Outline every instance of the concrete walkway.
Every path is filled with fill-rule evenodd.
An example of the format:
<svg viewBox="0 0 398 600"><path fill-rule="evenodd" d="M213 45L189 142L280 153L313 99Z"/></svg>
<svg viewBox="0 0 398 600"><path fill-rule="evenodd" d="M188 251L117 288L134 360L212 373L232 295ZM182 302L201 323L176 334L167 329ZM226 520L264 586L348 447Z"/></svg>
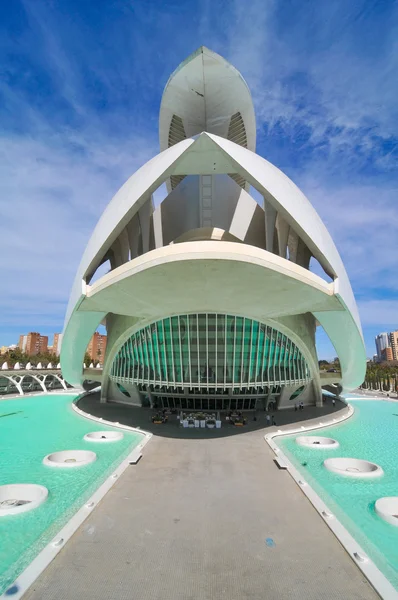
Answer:
<svg viewBox="0 0 398 600"><path fill-rule="evenodd" d="M138 465L130 467L25 596L26 600L71 600L87 598L98 600L239 600L244 599L261 600L338 600L368 600L379 598L356 566L287 473L276 468L271 451L263 440L264 430L254 430L231 436L209 439L189 439L155 436L146 447L144 456Z"/></svg>

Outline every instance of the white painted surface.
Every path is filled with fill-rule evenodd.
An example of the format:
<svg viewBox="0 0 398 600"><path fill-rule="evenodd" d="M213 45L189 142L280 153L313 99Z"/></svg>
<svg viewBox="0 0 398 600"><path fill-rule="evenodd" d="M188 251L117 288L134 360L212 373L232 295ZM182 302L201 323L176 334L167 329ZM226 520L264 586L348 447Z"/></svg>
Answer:
<svg viewBox="0 0 398 600"><path fill-rule="evenodd" d="M174 114L181 117L187 137L191 137L206 131L227 137L231 116L238 112L241 113L245 127L249 149L254 151L256 142L256 127L254 111L250 90L239 71L221 56L203 46L185 60L173 73L166 84L161 103L159 122L159 133L161 150L165 150L168 146L169 131L171 120Z"/></svg>
<svg viewBox="0 0 398 600"><path fill-rule="evenodd" d="M392 525L398 527L398 495L393 497L384 497L377 500L375 504L375 510L378 515L383 519Z"/></svg>
<svg viewBox="0 0 398 600"><path fill-rule="evenodd" d="M83 450L67 450L52 453L43 458L43 463L47 466L58 468L76 468L84 466L96 461L97 457L95 452Z"/></svg>
<svg viewBox="0 0 398 600"><path fill-rule="evenodd" d="M16 515L27 512L36 508L42 504L48 498L48 489L44 486L33 484L9 484L0 486L0 517L4 517L12 515Z"/></svg>
<svg viewBox="0 0 398 600"><path fill-rule="evenodd" d="M326 469L333 472L346 477L361 478L373 478L382 476L384 472L381 467L376 464L366 460L351 458L329 458L324 461L324 465Z"/></svg>
<svg viewBox="0 0 398 600"><path fill-rule="evenodd" d="M241 241L265 249L265 233L264 212L257 202L230 177L226 175L217 174L208 177L211 181L211 185L203 185L202 181L207 181L206 176L188 175L183 180L162 202L155 211L153 215L153 220L155 247L165 246L169 244L192 239L216 239L208 234L215 228L223 232L223 239L237 242ZM196 238L190 234L197 231ZM162 235L157 236L157 229ZM208 237L198 237L204 234ZM157 242L161 239L162 243Z"/></svg>
<svg viewBox="0 0 398 600"><path fill-rule="evenodd" d="M333 438L317 436L298 436L296 439L296 444L314 449L334 449L339 447L339 442Z"/></svg>
<svg viewBox="0 0 398 600"><path fill-rule="evenodd" d="M256 208L258 206L255 200L248 194L242 190L239 197L232 220L229 232L241 240L245 239Z"/></svg>
<svg viewBox="0 0 398 600"><path fill-rule="evenodd" d="M87 286L87 292L79 307L79 312L112 312L136 317L143 302L150 297L152 301L145 306L145 315L154 319L164 315L192 312L201 305L202 309L217 312L233 311L249 317L254 313L266 318L305 312L316 306L320 310L342 311L341 305L333 293L333 284L328 284L320 277L297 265L259 248L225 241L219 242L213 240L175 244L149 252L103 276L91 286ZM222 277L223 287L218 283ZM228 299L233 291L235 297ZM161 290L160 297L156 294Z"/></svg>

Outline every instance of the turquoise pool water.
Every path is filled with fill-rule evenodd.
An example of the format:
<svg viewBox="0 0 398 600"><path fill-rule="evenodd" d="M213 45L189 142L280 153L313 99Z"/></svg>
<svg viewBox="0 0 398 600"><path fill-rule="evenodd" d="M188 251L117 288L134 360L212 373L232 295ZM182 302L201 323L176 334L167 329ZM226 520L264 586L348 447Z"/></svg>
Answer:
<svg viewBox="0 0 398 600"><path fill-rule="evenodd" d="M358 400L349 402L355 407L355 415L343 424L308 433L304 435L319 435L333 437L339 441L340 447L334 450L323 450L300 447L295 441L296 435L275 440L292 462L369 556L394 586L398 589L398 528L388 524L376 515L373 505L377 499L384 496L398 496L398 402ZM380 464L385 473L381 478L370 480L349 479L327 471L322 464L325 459L331 456L361 458Z"/></svg>
<svg viewBox="0 0 398 600"><path fill-rule="evenodd" d="M130 451L144 439L141 434L125 431L123 441L106 444L97 444L83 441L83 436L90 431L109 430L113 428L86 419L75 413L72 408L73 395L50 395L0 401L0 485L11 483L34 483L46 486L50 492L47 501L35 510L20 515L0 517L0 594L4 592L7 588L57 533ZM51 452L69 449L87 449L97 452L97 461L91 464L77 469L60 469L47 467L42 464L43 457Z"/></svg>

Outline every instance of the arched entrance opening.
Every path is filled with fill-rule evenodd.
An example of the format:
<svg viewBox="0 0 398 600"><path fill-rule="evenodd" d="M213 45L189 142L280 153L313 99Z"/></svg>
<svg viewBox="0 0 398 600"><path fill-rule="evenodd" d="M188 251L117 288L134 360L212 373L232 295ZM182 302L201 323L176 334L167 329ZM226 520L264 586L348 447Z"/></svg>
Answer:
<svg viewBox="0 0 398 600"><path fill-rule="evenodd" d="M116 355L111 368L110 380L129 393L130 387L134 387L144 405L148 403L158 408L205 411L252 410L267 408L271 403L276 406L283 387L292 385L303 386L312 380L309 365L297 345L282 332L261 322L240 316L212 313L199 313L172 316L152 323L137 331L125 342Z"/></svg>

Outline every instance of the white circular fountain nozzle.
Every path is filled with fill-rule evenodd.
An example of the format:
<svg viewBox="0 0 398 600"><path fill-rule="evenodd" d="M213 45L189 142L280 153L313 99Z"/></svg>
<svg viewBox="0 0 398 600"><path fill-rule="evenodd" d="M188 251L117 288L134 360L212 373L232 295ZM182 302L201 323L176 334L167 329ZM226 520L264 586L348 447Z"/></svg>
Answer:
<svg viewBox="0 0 398 600"><path fill-rule="evenodd" d="M377 500L375 504L375 510L378 515L383 519L390 524L398 527L398 496L394 496L390 497L383 497Z"/></svg>
<svg viewBox="0 0 398 600"><path fill-rule="evenodd" d="M0 516L14 515L26 512L35 509L47 499L48 495L48 489L44 486L33 484L8 484L0 486Z"/></svg>
<svg viewBox="0 0 398 600"><path fill-rule="evenodd" d="M97 431L91 432L86 434L83 439L89 442L94 442L107 443L119 441L123 439L124 435L122 432L114 431Z"/></svg>
<svg viewBox="0 0 398 600"><path fill-rule="evenodd" d="M333 438L317 436L298 436L296 439L296 443L301 446L316 449L334 449L339 447L339 442Z"/></svg>
<svg viewBox="0 0 398 600"><path fill-rule="evenodd" d="M93 462L97 459L97 455L93 451L79 450L66 450L64 451L54 452L44 457L43 464L53 467L62 468L74 468L87 465Z"/></svg>
<svg viewBox="0 0 398 600"><path fill-rule="evenodd" d="M328 470L343 476L358 478L375 478L384 474L383 469L378 465L367 460L352 458L329 458L324 461L324 467Z"/></svg>

